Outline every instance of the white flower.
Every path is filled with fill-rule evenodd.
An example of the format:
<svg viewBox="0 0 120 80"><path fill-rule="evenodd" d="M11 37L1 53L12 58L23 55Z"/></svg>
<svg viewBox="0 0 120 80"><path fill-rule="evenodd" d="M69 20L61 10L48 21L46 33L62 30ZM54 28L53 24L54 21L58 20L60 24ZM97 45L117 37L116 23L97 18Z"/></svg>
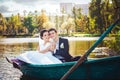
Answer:
<svg viewBox="0 0 120 80"><path fill-rule="evenodd" d="M54 41L51 37L49 40L50 42L54 42Z"/></svg>
<svg viewBox="0 0 120 80"><path fill-rule="evenodd" d="M64 43L61 43L60 48L64 48Z"/></svg>

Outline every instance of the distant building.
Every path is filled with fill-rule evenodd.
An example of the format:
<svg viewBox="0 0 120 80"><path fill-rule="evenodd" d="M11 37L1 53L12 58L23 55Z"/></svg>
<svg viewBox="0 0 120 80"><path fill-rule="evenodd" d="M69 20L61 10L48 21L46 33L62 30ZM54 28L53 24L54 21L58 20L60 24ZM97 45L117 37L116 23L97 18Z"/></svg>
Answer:
<svg viewBox="0 0 120 80"><path fill-rule="evenodd" d="M61 12L64 11L64 13L71 15L73 14L72 11L73 7L80 8L82 9L82 14L88 15L88 4L81 4L69 3L60 3L60 8Z"/></svg>
<svg viewBox="0 0 120 80"><path fill-rule="evenodd" d="M87 4L76 4L75 7L77 8L81 8L82 9L81 13L85 15L88 15L89 9L88 10L89 5Z"/></svg>
<svg viewBox="0 0 120 80"><path fill-rule="evenodd" d="M60 3L60 8L61 12L64 11L64 13L71 15L72 15L72 10L75 4L73 3Z"/></svg>

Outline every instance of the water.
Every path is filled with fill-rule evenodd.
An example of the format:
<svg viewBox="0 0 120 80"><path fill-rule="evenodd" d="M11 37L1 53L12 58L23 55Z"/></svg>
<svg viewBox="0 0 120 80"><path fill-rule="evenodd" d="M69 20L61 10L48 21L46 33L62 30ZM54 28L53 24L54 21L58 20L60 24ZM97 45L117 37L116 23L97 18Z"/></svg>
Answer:
<svg viewBox="0 0 120 80"><path fill-rule="evenodd" d="M13 68L12 64L10 64L4 59L6 58L0 58L0 80L20 80L20 78L22 74L18 69Z"/></svg>
<svg viewBox="0 0 120 80"><path fill-rule="evenodd" d="M10 58L12 58L20 54L25 52L26 51L32 50L36 50L36 49L38 45L38 38L4 38L0 39L0 80L20 80L24 79L22 78L23 76L21 72L17 69L13 68L12 64L8 63L5 58L6 56ZM70 53L72 56L81 55L85 53L95 41L96 39L97 41L98 37L91 38L85 37L87 38L68 38L70 47Z"/></svg>

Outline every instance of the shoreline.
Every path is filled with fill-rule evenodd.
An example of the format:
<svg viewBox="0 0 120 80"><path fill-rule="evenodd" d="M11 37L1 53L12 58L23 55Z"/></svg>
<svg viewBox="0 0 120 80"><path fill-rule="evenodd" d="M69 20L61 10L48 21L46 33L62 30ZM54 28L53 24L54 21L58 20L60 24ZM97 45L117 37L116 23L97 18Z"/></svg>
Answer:
<svg viewBox="0 0 120 80"><path fill-rule="evenodd" d="M38 37L32 38L34 37L30 38L1 38L0 40L0 44L11 44L22 43L35 42L39 42L39 38ZM94 41L99 39L99 37L62 37L68 39L70 41ZM115 39L115 37L105 37L104 40L111 40Z"/></svg>

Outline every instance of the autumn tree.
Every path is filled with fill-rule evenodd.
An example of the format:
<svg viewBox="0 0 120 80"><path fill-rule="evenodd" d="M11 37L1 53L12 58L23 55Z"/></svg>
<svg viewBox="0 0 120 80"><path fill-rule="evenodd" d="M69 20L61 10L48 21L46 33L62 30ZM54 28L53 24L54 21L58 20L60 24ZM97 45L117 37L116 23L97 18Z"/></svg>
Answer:
<svg viewBox="0 0 120 80"><path fill-rule="evenodd" d="M0 12L0 34L2 34L6 32L6 31L7 26L6 28L7 21L6 20Z"/></svg>
<svg viewBox="0 0 120 80"><path fill-rule="evenodd" d="M62 14L61 19L61 23L59 24L63 24L63 23L65 20L64 21L65 15L64 16L65 12L64 6L61 11Z"/></svg>
<svg viewBox="0 0 120 80"><path fill-rule="evenodd" d="M87 27L86 23L87 25L87 22L86 20L89 20L85 18L87 17L81 13L81 10L83 9L79 8L73 7L73 10L72 10L75 24L75 30L78 32L84 32L85 27Z"/></svg>
<svg viewBox="0 0 120 80"><path fill-rule="evenodd" d="M17 15L13 15L12 13L12 15L8 20L7 30L8 34L14 35L13 34L15 35L18 34L18 31L21 26L22 26L21 22L21 18L19 12Z"/></svg>
<svg viewBox="0 0 120 80"><path fill-rule="evenodd" d="M76 33L78 30L78 26L76 21L77 19L77 12L75 11L77 11L75 7L73 7L73 11L72 9L74 19L75 25L75 29Z"/></svg>
<svg viewBox="0 0 120 80"><path fill-rule="evenodd" d="M44 23L43 22L43 26L45 29L56 28L54 23L53 23L49 21L48 21Z"/></svg>
<svg viewBox="0 0 120 80"><path fill-rule="evenodd" d="M45 13L45 10L41 10L41 13L37 18L38 29L41 30L43 28L43 24L48 21L48 17Z"/></svg>
<svg viewBox="0 0 120 80"><path fill-rule="evenodd" d="M68 20L61 25L62 29L62 30L66 30L67 34L67 35L71 32L75 31L75 26L74 19L70 18L68 18Z"/></svg>

